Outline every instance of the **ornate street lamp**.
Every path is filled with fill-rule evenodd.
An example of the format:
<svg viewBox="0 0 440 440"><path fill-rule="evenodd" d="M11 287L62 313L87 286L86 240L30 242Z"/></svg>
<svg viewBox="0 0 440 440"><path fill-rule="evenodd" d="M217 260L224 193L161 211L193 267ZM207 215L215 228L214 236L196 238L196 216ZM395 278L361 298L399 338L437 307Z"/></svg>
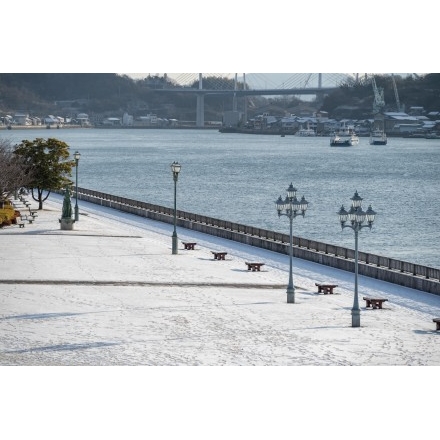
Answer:
<svg viewBox="0 0 440 440"><path fill-rule="evenodd" d="M342 205L338 213L339 218L342 229L347 228L351 228L355 234L355 284L354 299L352 311L352 327L360 327L360 312L358 294L358 232L363 228L367 227L371 230L375 217L376 213L372 208L370 204L366 212L362 211L361 203L363 199L359 196L357 190L351 199L352 201L352 205L349 211L347 212ZM350 220L350 225L345 223Z"/></svg>
<svg viewBox="0 0 440 440"><path fill-rule="evenodd" d="M76 184L75 199L76 199L74 211L75 212L74 217L76 223L79 219L78 204L78 165L81 154L77 151L76 151L73 156L75 160L76 164Z"/></svg>
<svg viewBox="0 0 440 440"><path fill-rule="evenodd" d="M177 216L176 201L176 197L177 193L176 192L178 176L181 169L181 165L177 162L173 162L171 165L172 173L173 173L174 185L174 228L172 238L172 254L177 254L178 252L178 239L176 230Z"/></svg>
<svg viewBox="0 0 440 440"><path fill-rule="evenodd" d="M280 195L276 203L276 207L279 218L283 215L288 216L290 223L290 246L289 253L290 257L289 280L287 288L287 303L295 303L295 289L293 283L292 267L293 253L293 244L292 225L293 219L299 215L304 216L308 206L308 204L303 195L300 201L296 198L297 189L293 187L292 182L287 190L287 195L284 201Z"/></svg>

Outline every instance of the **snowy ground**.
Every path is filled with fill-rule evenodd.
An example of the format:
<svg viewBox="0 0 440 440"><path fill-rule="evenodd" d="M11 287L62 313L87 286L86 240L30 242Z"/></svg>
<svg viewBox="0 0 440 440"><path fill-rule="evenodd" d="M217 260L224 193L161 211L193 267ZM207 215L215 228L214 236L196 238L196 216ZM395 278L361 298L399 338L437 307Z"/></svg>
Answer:
<svg viewBox="0 0 440 440"><path fill-rule="evenodd" d="M3 246L0 288L0 328L3 335L0 347L0 365L329 365L440 365L439 334L431 318L440 316L440 297L360 276L361 328L351 328L351 309L353 301L353 274L298 259L294 260L294 283L296 287L296 304L287 304L285 291L288 278L288 257L267 251L183 229L178 230L179 239L198 242L195 251L184 250L179 240L179 255L171 255L171 226L81 202L80 218L72 231L61 231L59 226L62 198L54 195L33 224L26 224L25 228L5 228L0 232ZM389 298L382 310L365 309L364 295ZM335 295L317 295L315 285L316 281L328 281L338 285ZM261 272L249 272L244 262L250 260L266 262ZM211 251L228 251L225 262L214 260Z"/></svg>
<svg viewBox="0 0 440 440"><path fill-rule="evenodd" d="M62 196L52 195L35 221L23 228L9 227L0 230L2 250L0 260L0 365L7 366L353 366L440 366L440 332L436 332L432 317L440 317L440 297L360 276L361 328L351 328L351 309L353 302L353 274L294 258L295 305L286 303L289 260L286 256L184 229L177 230L180 240L197 242L196 251L185 251L179 240L179 255L171 255L171 226L80 201L80 218L72 231L61 231L58 220L61 214ZM354 383L357 390L373 385L378 381L359 374L354 377L344 369L311 370L320 377L310 378L309 369L271 369L269 393L282 390L288 402L307 383L312 387L303 391L308 398L329 380L337 380L336 394L346 378ZM265 384L258 369L239 369L240 384L252 395L256 381L264 390ZM389 298L382 310L365 309L364 294ZM335 295L317 295L315 283L327 281L338 285ZM261 272L248 272L245 263L250 260L266 262ZM421 383L429 369L419 370L419 384L435 392L431 383ZM228 251L225 262L214 260L211 251ZM109 370L87 370L98 382ZM383 381L399 374L395 369L380 372ZM175 375L165 373L168 385L176 380ZM191 369L189 377L205 378ZM125 369L122 374L137 377L136 373ZM279 377L290 379L286 385L278 383ZM225 389L224 385L215 391L220 396ZM208 375L219 374L217 369L210 369ZM164 376L159 374L157 381L163 381Z"/></svg>

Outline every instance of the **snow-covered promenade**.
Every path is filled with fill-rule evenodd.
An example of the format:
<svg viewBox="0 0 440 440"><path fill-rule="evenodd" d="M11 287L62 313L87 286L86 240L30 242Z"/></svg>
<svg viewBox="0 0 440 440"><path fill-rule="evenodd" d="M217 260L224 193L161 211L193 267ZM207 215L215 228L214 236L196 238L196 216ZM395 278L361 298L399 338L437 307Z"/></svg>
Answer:
<svg viewBox="0 0 440 440"><path fill-rule="evenodd" d="M171 255L172 226L82 202L80 206L80 217L73 231L61 231L58 220L61 216L62 196L52 195L34 222L23 227L6 227L0 230L2 247L0 273L0 365L157 365L161 366L280 365L288 366L339 365L440 365L440 332L436 332L432 319L440 316L440 297L360 276L361 328L351 328L351 309L353 301L353 274L294 258L294 283L296 287L296 304L286 304L286 291L289 260L286 256L179 228L179 255ZM364 295L388 298L383 309L365 309ZM338 284L334 295L317 294L315 283L324 281ZM261 272L248 272L245 262L250 260L264 262ZM226 261L214 260L212 251L227 251ZM185 250L180 240L196 242L195 250Z"/></svg>

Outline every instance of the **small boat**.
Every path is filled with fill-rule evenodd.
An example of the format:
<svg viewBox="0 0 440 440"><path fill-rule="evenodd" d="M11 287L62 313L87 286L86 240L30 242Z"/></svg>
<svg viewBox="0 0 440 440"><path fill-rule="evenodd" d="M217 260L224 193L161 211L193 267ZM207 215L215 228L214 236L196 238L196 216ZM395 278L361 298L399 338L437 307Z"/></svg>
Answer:
<svg viewBox="0 0 440 440"><path fill-rule="evenodd" d="M345 127L345 123L342 128L333 134L330 140L330 146L340 146L344 147L358 145L359 141L359 138L354 131L354 127Z"/></svg>
<svg viewBox="0 0 440 440"><path fill-rule="evenodd" d="M295 135L305 137L316 136L316 134L315 130L311 129L309 126L309 124L307 124L307 128L302 127L297 131Z"/></svg>
<svg viewBox="0 0 440 440"><path fill-rule="evenodd" d="M369 141L370 145L386 145L387 143L387 138L386 133L382 130L378 128L373 130L370 134L370 139Z"/></svg>

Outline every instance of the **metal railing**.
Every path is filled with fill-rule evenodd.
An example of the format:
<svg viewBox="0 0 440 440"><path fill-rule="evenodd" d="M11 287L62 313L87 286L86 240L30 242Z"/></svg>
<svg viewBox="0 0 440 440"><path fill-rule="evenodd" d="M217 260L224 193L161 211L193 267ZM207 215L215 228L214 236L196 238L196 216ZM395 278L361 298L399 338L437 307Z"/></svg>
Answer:
<svg viewBox="0 0 440 440"><path fill-rule="evenodd" d="M285 252L285 247L289 245L290 241L289 235L273 231L214 218L181 210L177 210L178 225L185 228L188 223L206 225L226 231L230 231L285 245L280 247L281 252ZM160 218L161 221L172 222L174 210L166 207L96 191L78 187L78 199L130 212L147 217L156 218L153 213L165 216ZM440 281L440 269L435 268L359 251L358 262L366 265L404 274L438 282ZM345 260L354 260L356 252L352 249L300 237L293 236L293 248L304 249L325 256L331 256ZM379 276L367 275L379 278ZM212 227L209 233L213 232ZM191 225L191 229L196 229Z"/></svg>

